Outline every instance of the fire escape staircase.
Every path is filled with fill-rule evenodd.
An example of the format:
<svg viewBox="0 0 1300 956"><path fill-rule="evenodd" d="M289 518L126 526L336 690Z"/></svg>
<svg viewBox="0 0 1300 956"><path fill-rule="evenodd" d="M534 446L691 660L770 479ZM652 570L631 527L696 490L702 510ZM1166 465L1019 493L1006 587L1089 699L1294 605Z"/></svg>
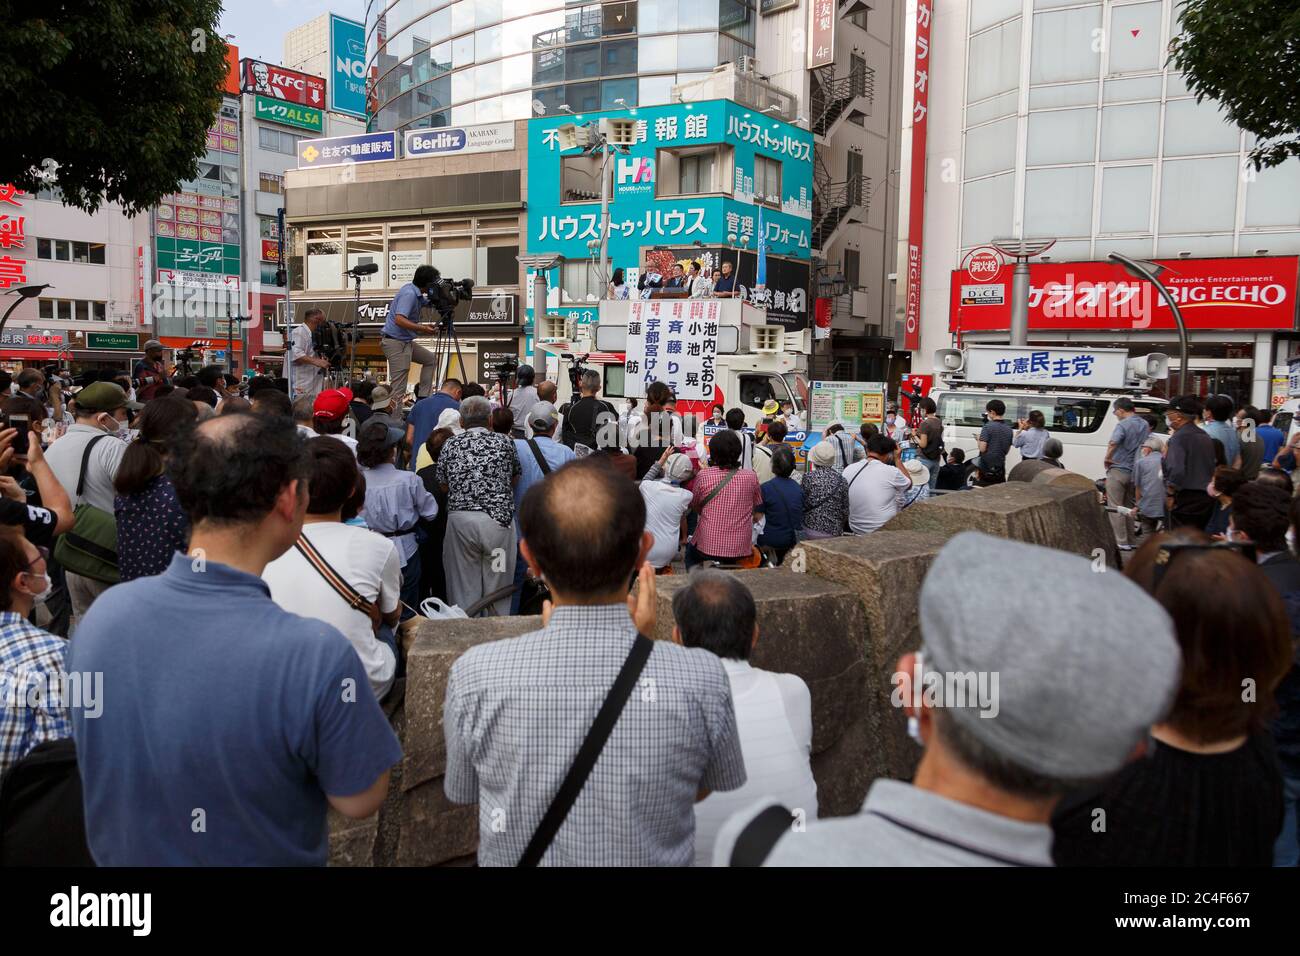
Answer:
<svg viewBox="0 0 1300 956"><path fill-rule="evenodd" d="M865 222L869 210L871 179L864 175L859 175L840 182L815 181L812 208L812 231L811 248L820 254L833 243L843 227L848 224Z"/></svg>
<svg viewBox="0 0 1300 956"><path fill-rule="evenodd" d="M874 69L863 66L837 78L833 76L829 66L814 71L812 79L810 128L816 137L824 141L831 137L845 121L856 121L871 115L874 96Z"/></svg>

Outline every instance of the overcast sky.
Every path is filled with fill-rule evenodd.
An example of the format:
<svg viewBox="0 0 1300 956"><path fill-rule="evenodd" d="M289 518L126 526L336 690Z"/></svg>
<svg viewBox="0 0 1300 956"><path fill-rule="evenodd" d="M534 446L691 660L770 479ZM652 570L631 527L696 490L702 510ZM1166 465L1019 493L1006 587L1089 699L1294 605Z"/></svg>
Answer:
<svg viewBox="0 0 1300 956"><path fill-rule="evenodd" d="M241 58L248 57L278 64L283 61L283 38L288 31L326 12L331 12L359 21L364 21L365 0L224 0L224 7L220 22L222 35L232 34Z"/></svg>

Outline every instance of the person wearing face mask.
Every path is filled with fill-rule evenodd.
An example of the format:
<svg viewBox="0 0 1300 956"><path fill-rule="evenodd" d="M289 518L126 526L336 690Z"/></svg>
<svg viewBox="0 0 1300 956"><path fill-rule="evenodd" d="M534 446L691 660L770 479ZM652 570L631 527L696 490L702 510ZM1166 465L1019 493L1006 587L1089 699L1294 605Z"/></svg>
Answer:
<svg viewBox="0 0 1300 956"><path fill-rule="evenodd" d="M112 515L114 510L115 478L128 447L118 436L128 434L128 407L141 408L140 403L131 403L120 386L109 382L97 382L82 389L75 397L74 423L63 437L51 444L46 457L55 476L68 494L74 509L81 504L88 504ZM71 634L90 605L109 585L68 570L66 576L72 606Z"/></svg>
<svg viewBox="0 0 1300 956"><path fill-rule="evenodd" d="M52 588L46 565L49 552L34 545L12 527L0 533L0 576L5 584L0 594L0 687L12 688L13 693L0 694L0 777L12 765L41 743L72 736L69 713L59 694L64 668L66 641L31 624L28 620L35 605L44 601ZM40 695L27 691L39 686ZM29 698L37 703L30 707Z"/></svg>

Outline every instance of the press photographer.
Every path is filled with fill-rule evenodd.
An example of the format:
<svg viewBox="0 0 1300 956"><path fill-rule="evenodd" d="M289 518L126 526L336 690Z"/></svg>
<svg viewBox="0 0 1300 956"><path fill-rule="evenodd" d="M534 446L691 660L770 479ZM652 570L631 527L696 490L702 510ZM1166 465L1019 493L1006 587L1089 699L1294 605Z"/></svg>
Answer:
<svg viewBox="0 0 1300 956"><path fill-rule="evenodd" d="M132 382L138 401L145 402L152 400L160 388L171 383L164 360L164 347L160 341L152 339L144 344L144 358L136 362L132 371Z"/></svg>
<svg viewBox="0 0 1300 956"><path fill-rule="evenodd" d="M324 320L324 312L319 309L309 309L302 317L301 321L293 327L289 347L291 395L295 398L305 395L315 395L324 388L329 361L318 354L315 337Z"/></svg>
<svg viewBox="0 0 1300 956"><path fill-rule="evenodd" d="M423 324L418 321L420 309L428 305L428 291L438 282L439 272L431 266L424 264L415 270L412 281L401 288L390 305L388 316L382 331L381 346L387 361L388 377L393 393L400 397L405 397L412 360L421 364L420 382L417 391L417 398L427 397L431 391L437 363L434 353L414 341L419 335L430 336L437 334L439 328L433 324Z"/></svg>

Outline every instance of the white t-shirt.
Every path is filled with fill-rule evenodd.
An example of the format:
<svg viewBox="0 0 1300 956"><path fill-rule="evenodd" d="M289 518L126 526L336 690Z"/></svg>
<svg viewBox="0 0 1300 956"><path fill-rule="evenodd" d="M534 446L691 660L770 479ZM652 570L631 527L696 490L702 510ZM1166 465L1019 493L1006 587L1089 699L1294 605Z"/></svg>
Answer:
<svg viewBox="0 0 1300 956"><path fill-rule="evenodd" d="M363 611L351 609L343 599L295 548L290 548L285 554L268 564L263 573L274 601L287 611L331 624L346 636L360 657L377 699L387 693L395 676L396 660L392 649L375 636L369 617ZM303 533L331 567L368 600L376 603L386 615L396 610L400 603L401 563L395 545L390 539L364 528L335 522L305 523Z"/></svg>
<svg viewBox="0 0 1300 956"><path fill-rule="evenodd" d="M897 468L874 458L868 458L863 462L855 463L844 470L843 477L849 485L849 527L852 534L863 534L875 531L893 517L898 512L899 494L911 488L911 479Z"/></svg>
<svg viewBox="0 0 1300 956"><path fill-rule="evenodd" d="M807 685L795 674L775 673L753 668L748 662L724 658L722 662L730 683L747 780L738 790L712 793L696 805L695 866L710 866L718 831L731 815L761 800L773 799L793 810L802 810L806 821L814 821L818 816L816 784L810 766L812 732L811 699Z"/></svg>
<svg viewBox="0 0 1300 956"><path fill-rule="evenodd" d="M753 468L757 475L760 484L772 479L774 476L772 468L772 452L776 446L764 444L756 447L753 453Z"/></svg>
<svg viewBox="0 0 1300 956"><path fill-rule="evenodd" d="M324 370L312 364L294 364L297 359L307 357L316 357L312 342L312 331L305 323L294 324L290 342L287 368L291 367L291 371L285 373L292 376L292 397L296 398L305 394L318 394L324 386L325 376Z"/></svg>
<svg viewBox="0 0 1300 956"><path fill-rule="evenodd" d="M689 510L693 497L690 491L663 480L641 481L640 488L646 507L645 529L653 534L655 541L646 559L656 569L667 566L676 555L679 547L681 521Z"/></svg>

